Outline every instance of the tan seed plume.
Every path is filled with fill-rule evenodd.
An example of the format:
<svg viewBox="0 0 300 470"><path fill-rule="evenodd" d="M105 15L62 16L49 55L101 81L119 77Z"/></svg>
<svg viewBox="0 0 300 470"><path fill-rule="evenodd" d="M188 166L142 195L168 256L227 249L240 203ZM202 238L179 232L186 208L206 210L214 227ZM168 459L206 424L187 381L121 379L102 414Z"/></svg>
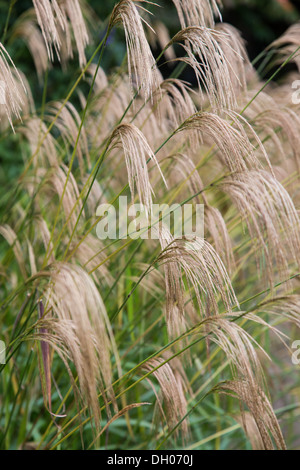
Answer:
<svg viewBox="0 0 300 470"><path fill-rule="evenodd" d="M159 76L156 69L156 65L142 26L142 21L135 4L132 0L121 0L115 7L112 13L110 23L112 27L121 23L124 28L127 46L128 64L128 68L131 80L131 84L136 83L137 90L143 91L146 100L151 97L153 93L159 86Z"/></svg>
<svg viewBox="0 0 300 470"><path fill-rule="evenodd" d="M214 17L218 17L221 21L221 14L219 8L221 5L221 0L173 0L173 2L176 7L181 25L182 29L188 26L204 26L213 27L215 23Z"/></svg>
<svg viewBox="0 0 300 470"><path fill-rule="evenodd" d="M14 64L8 53L1 42L0 45L0 122L2 115L5 115L13 130L13 118L17 119L21 119L21 113L24 103L22 93L26 95L26 89L20 74Z"/></svg>
<svg viewBox="0 0 300 470"><path fill-rule="evenodd" d="M147 162L149 160L155 163L159 167L158 163L154 154L141 131L137 127L132 124L122 124L115 129L111 137L111 149L120 145L124 151L129 183L132 199L134 199L134 188L136 186L140 201L149 212L152 202L152 198L153 190L149 178ZM164 181L165 180L159 168L160 173Z"/></svg>

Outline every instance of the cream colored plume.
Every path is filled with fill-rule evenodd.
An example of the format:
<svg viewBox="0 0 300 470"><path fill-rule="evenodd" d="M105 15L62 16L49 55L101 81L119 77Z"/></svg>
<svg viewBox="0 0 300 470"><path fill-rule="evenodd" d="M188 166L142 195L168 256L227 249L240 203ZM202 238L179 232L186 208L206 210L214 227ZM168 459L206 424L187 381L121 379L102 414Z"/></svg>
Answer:
<svg viewBox="0 0 300 470"><path fill-rule="evenodd" d="M178 368L174 367L177 363L173 361L165 362L171 355L166 353L165 358L153 358L144 365L144 369L156 378L159 384L161 393L157 393L154 385L150 379L148 380L156 396L159 410L163 419L167 424L170 431L178 422L182 420L180 428L184 438L188 432L188 420L184 418L187 412L187 401L186 397L187 385L187 378L182 368ZM174 433L178 435L178 430Z"/></svg>
<svg viewBox="0 0 300 470"><path fill-rule="evenodd" d="M26 89L21 77L21 76L8 53L1 42L0 45L0 122L2 117L5 115L13 129L13 119L21 119L21 113L24 103L23 95L26 94Z"/></svg>
<svg viewBox="0 0 300 470"><path fill-rule="evenodd" d="M222 188L231 198L245 219L248 227L251 239L256 249L256 254L258 249L262 250L265 257L265 268L270 285L274 285L274 275L277 269L282 279L288 278L288 269L289 263L295 263L299 266L300 241L299 232L300 222L299 217L291 198L288 193L280 183L271 175L265 171L247 171L249 172L238 173L229 177L221 184Z"/></svg>
<svg viewBox="0 0 300 470"><path fill-rule="evenodd" d="M136 187L140 201L149 212L152 202L152 198L153 190L150 181L148 172L147 163L150 161L154 162L157 166L164 181L164 179L155 156L143 134L137 127L132 124L122 124L115 129L111 137L111 148L117 147L121 147L124 152L132 200L134 199L134 188Z"/></svg>
<svg viewBox="0 0 300 470"><path fill-rule="evenodd" d="M202 317L208 317L218 313L218 301L220 297L226 311L231 311L232 305L239 305L236 297L227 272L219 256L209 243L203 239L197 238L174 239L168 230L164 226L158 230L160 242L162 247L162 251L158 258L159 264L163 265L165 269L166 295L166 309L168 330L171 336L182 333L182 328L184 328L184 316L185 312L183 275L184 273L190 293L194 292L197 303Z"/></svg>
<svg viewBox="0 0 300 470"><path fill-rule="evenodd" d="M73 57L72 40L72 34L73 34L79 56L80 68L86 64L85 49L89 42L89 38L85 22L83 16L79 0L33 0L33 4L36 12L38 22L42 32L47 48L49 58L52 62L54 59L53 49L60 60L60 52L63 45L66 47L68 57Z"/></svg>
<svg viewBox="0 0 300 470"><path fill-rule="evenodd" d="M238 79L237 75L234 69L236 62L242 61L238 50L238 46L234 47L236 42L225 32L198 26L189 26L176 34L172 39L170 45L176 43L180 43L188 56L177 59L184 62L193 68L196 75L200 91L203 88L207 95L213 109L220 108L231 109L235 109L237 105L236 96L236 83ZM235 57L234 63L231 64L232 57ZM228 51L230 51L229 57L227 57Z"/></svg>
<svg viewBox="0 0 300 470"><path fill-rule="evenodd" d="M262 167L255 153L255 147L251 142L249 136L254 139L269 167L271 167L267 154L259 138L252 127L248 123L245 119L231 111L223 111L224 117L222 117L217 114L204 112L200 112L192 116L181 125L176 132L187 131L197 131L202 142L215 143L220 151L219 155L231 172L240 172L245 171L249 168L258 169ZM231 124L226 118L227 117L232 120Z"/></svg>
<svg viewBox="0 0 300 470"><path fill-rule="evenodd" d="M234 380L236 381L224 382L215 388L216 391L238 398L249 410L257 426L260 438L263 444L264 450L275 450L273 440L278 450L286 450L285 442L277 419L271 404L268 398L262 390L256 385L254 386L246 380ZM244 422L244 428L246 425L245 420Z"/></svg>
<svg viewBox="0 0 300 470"><path fill-rule="evenodd" d="M40 273L44 277L49 278L49 287L45 292L45 311L50 313L44 317L49 322L49 339L57 351L73 361L78 375L80 389L85 400L93 411L96 424L100 421L100 409L98 401L98 394L100 389L105 402L107 396L113 400L111 385L112 381L111 354L112 350L116 355L113 336L103 301L90 276L81 267L64 263L57 263L51 267L50 273ZM55 335L51 336L51 331L55 331ZM51 320L56 320L52 324ZM106 387L107 391L103 392Z"/></svg>
<svg viewBox="0 0 300 470"><path fill-rule="evenodd" d="M132 0L121 0L115 7L112 13L110 24L111 27L118 25L120 23L123 25L125 33L127 46L128 64L128 70L130 75L132 86L135 83L137 90L141 90L144 94L146 100L151 97L153 93L159 86L160 82L156 67L156 64L143 30L142 21L135 4Z"/></svg>
<svg viewBox="0 0 300 470"><path fill-rule="evenodd" d="M221 5L221 0L173 0L173 2L176 7L181 25L182 29L188 26L204 26L213 27L215 23L214 17L218 17L221 21L221 14L219 8Z"/></svg>

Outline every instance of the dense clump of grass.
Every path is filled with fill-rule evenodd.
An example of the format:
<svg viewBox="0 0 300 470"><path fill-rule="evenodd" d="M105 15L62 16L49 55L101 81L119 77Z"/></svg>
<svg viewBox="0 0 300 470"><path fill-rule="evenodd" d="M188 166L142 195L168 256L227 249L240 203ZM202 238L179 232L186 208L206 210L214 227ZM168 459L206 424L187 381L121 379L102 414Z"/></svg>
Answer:
<svg viewBox="0 0 300 470"><path fill-rule="evenodd" d="M299 334L300 318L299 266L300 258L299 179L300 105L292 99L298 73L286 74L279 84L273 81L290 61L299 66L300 30L297 24L261 54L264 66L275 71L269 80L263 82L250 62L240 32L221 21L221 2L213 0L172 0L178 15L178 31L172 39L162 22L153 23L158 35L156 39L147 7L156 15L160 6L146 1L120 0L105 21L96 20L85 0L33 0L32 9L23 14L11 31L10 40L22 37L32 54L39 79L44 88L42 108L36 109L29 84L7 51L5 41L10 31L6 31L0 46L0 77L6 100L0 107L1 138L8 139L13 131L21 145L24 163L22 174L10 184L8 192L1 192L0 261L1 340L6 343L6 363L0 366L0 447L42 449L177 449L281 449L297 447L297 421L299 414L299 366L292 364L292 344ZM152 238L100 240L95 229L103 217L96 214L99 204L108 203L118 207L119 196L143 203L148 214L153 204L205 204L205 237L177 239L164 223L163 215L158 227L144 226L157 235ZM77 55L81 72L63 101L52 101L46 84L53 62L60 61L64 71ZM107 73L100 67L115 27L123 30L128 53L119 68ZM159 66L163 57L176 65L170 77L163 79ZM186 67L194 70L195 87L180 78ZM149 44L158 40L163 52L155 58ZM95 30L105 27L106 34L97 46ZM88 44L95 49L90 57L85 53Z"/></svg>

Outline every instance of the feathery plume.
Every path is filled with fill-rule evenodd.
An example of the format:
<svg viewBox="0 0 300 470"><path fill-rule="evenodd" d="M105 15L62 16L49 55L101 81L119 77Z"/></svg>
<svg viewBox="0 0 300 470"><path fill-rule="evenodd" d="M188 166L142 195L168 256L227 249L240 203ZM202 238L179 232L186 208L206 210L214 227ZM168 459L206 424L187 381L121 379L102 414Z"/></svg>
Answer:
<svg viewBox="0 0 300 470"><path fill-rule="evenodd" d="M44 277L49 277L49 286L45 293L46 300L45 305L47 311L51 312L46 316L45 320L57 319L55 324L49 324L49 329L56 332L51 342L58 347L65 343L67 353L75 365L79 380L80 388L88 404L93 410L95 421L99 423L100 415L97 392L99 386L105 400L104 388L108 388L108 395L113 398L111 386L112 376L110 357L112 349L116 354L111 329L104 304L100 295L92 280L84 270L78 266L62 263L57 263L51 267L51 273L40 273Z"/></svg>
<svg viewBox="0 0 300 470"><path fill-rule="evenodd" d="M264 450L274 450L272 439L273 438L278 450L285 450L286 446L284 440L278 421L271 405L266 395L257 385L254 388L251 383L245 380L236 380L234 381L227 381L217 386L215 390L219 392L233 397L237 397L240 401L246 405L254 419L264 446Z"/></svg>
<svg viewBox="0 0 300 470"><path fill-rule="evenodd" d="M221 5L221 0L172 0L177 10L179 19L181 24L181 27L184 28L188 26L204 26L213 27L215 23L214 18L215 16L222 20L221 14L219 8Z"/></svg>
<svg viewBox="0 0 300 470"><path fill-rule="evenodd" d="M244 412L242 415L236 416L235 415L235 419L240 425L243 428L246 435L250 442L253 451L254 450L264 450L264 444L259 432L259 429L252 414L248 412Z"/></svg>
<svg viewBox="0 0 300 470"><path fill-rule="evenodd" d="M172 39L170 44L179 43L187 53L187 57L177 59L185 62L193 68L197 78L200 92L201 92L201 84L209 99L212 109L220 108L233 109L237 107L236 94L233 82L231 78L234 70L226 55L223 50L224 46L227 52L231 50L231 54L236 54L238 60L239 54L233 48L228 34L221 31L214 30L204 27L194 26L190 26L178 32Z"/></svg>
<svg viewBox="0 0 300 470"><path fill-rule="evenodd" d="M187 155L179 154L167 158L171 159L175 164L174 169L179 176L179 180L176 184L182 183L182 179L186 180L192 195L198 194L195 198L198 204L201 204L201 197L205 207L206 227L212 238L215 245L216 252L221 256L222 260L226 265L230 273L234 265L234 260L232 244L223 216L217 208L211 206L204 191L204 186L202 181L193 161ZM202 192L201 196L197 193Z"/></svg>
<svg viewBox="0 0 300 470"><path fill-rule="evenodd" d="M75 40L79 57L79 65L83 68L86 63L85 49L89 42L89 38L80 5L79 0L62 0L59 2L56 0L33 0L33 4L36 12L38 22L44 38L49 58L53 63L54 57L53 48L60 61L60 51L63 44L62 35L65 38L68 57L73 57L72 42L71 32Z"/></svg>
<svg viewBox="0 0 300 470"><path fill-rule="evenodd" d="M23 277L24 277L25 280L27 277L25 262L21 245L14 230L8 225L4 225L0 225L0 233L12 248L20 270Z"/></svg>
<svg viewBox="0 0 300 470"><path fill-rule="evenodd" d="M196 113L196 107L189 93L191 91L187 83L183 82L182 80L169 78L165 80L161 83L161 90L158 97L159 109L160 116L162 121L169 120L173 126L177 127L184 121L192 115Z"/></svg>
<svg viewBox="0 0 300 470"><path fill-rule="evenodd" d="M230 321L231 315L226 316L226 318L219 316L208 318L203 322L205 329L211 340L221 348L230 362L231 368L234 376L242 380L246 380L253 385L253 389L258 384L263 384L263 372L254 346L256 346L268 357L261 347L251 337L245 330L235 323Z"/></svg>
<svg viewBox="0 0 300 470"><path fill-rule="evenodd" d="M286 107L280 107L275 105L268 109L263 110L263 111L252 119L258 128L265 130L265 134L271 136L276 150L279 149L281 154L284 159L287 157L286 146L283 148L284 143L288 144L291 150L297 167L300 168L300 153L298 135L299 137L300 123L300 119L296 111L293 110ZM286 138L286 142L283 140L285 139L279 137L275 131L280 127L282 132L278 135L282 136L285 134Z"/></svg>
<svg viewBox="0 0 300 470"><path fill-rule="evenodd" d="M61 167L56 168L49 182L53 190L58 194L59 198L61 198L64 191L64 196L62 202L66 220L68 220L68 226L71 233L75 226L81 211L82 205L81 200L78 204L79 196L79 190L75 179L72 173L69 174L68 182L67 180L68 168L64 165L59 166ZM81 215L84 217L84 210ZM75 207L75 210L72 209Z"/></svg>
<svg viewBox="0 0 300 470"><path fill-rule="evenodd" d="M5 114L13 130L12 118L21 119L21 113L24 103L22 95L22 91L26 94L26 89L19 72L18 71L8 53L1 42L0 45L0 121L1 119L1 115Z"/></svg>
<svg viewBox="0 0 300 470"><path fill-rule="evenodd" d="M48 54L46 46L39 28L38 28L34 14L34 10L29 10L26 14L22 16L20 20L16 25L14 29L13 34L17 37L21 37L27 45L28 48L34 61L35 66L40 83L42 84L43 76L49 65L48 62Z"/></svg>
<svg viewBox="0 0 300 470"><path fill-rule="evenodd" d="M220 158L224 159L224 162L231 172L240 172L247 171L248 167L257 169L262 167L254 152L254 146L250 141L248 136L244 128L245 125L255 139L269 166L270 166L268 157L258 137L251 126L242 118L233 112L223 111L229 118L233 120L232 125L225 119L216 114L204 112L200 112L192 116L188 119L178 128L177 132L186 131L197 131L202 143L208 139L216 144L220 151Z"/></svg>
<svg viewBox="0 0 300 470"><path fill-rule="evenodd" d="M141 19L136 6L132 0L121 0L114 8L111 16L110 25L112 28L122 22L125 33L127 46L128 64L128 68L132 86L135 78L136 88L143 91L146 101L151 97L155 89L159 87L159 76L156 69L156 64L144 32Z"/></svg>
<svg viewBox="0 0 300 470"><path fill-rule="evenodd" d="M288 261L292 256L292 261L299 264L299 252L300 248L299 227L300 220L294 205L288 193L278 181L266 171L250 171L230 176L221 184L222 190L230 196L245 219L248 227L251 238L255 246L261 247L266 259L267 278L272 286L274 267L275 265L283 278L288 277Z"/></svg>
<svg viewBox="0 0 300 470"><path fill-rule="evenodd" d="M46 222L42 217L37 217L36 222L39 234L41 235L44 248L45 252L47 252L49 246L49 263L53 263L55 260L54 253L53 244L51 240L51 235Z"/></svg>
<svg viewBox="0 0 300 470"><path fill-rule="evenodd" d="M50 112L51 115L56 116L59 110L61 110L58 118L55 124L57 128L61 133L64 139L75 148L78 137L81 120L80 116L73 104L69 102L64 106L61 111L62 103L56 102L51 105ZM86 158L88 167L90 165L90 161L88 147L87 137L85 129L85 126L82 126L79 139L77 144L76 151L78 158L79 167L82 175L84 174L85 161L83 160Z"/></svg>
<svg viewBox="0 0 300 470"><path fill-rule="evenodd" d="M249 59L247 51L245 46L245 42L241 36L241 33L232 25L225 23L219 23L215 26L216 31L220 31L224 33L224 36L220 36L219 39L220 46L224 54L230 65L229 72L231 76L231 81L237 93L246 91L247 87L247 76L252 75L253 73L253 68Z"/></svg>
<svg viewBox="0 0 300 470"><path fill-rule="evenodd" d="M147 211L151 209L153 190L149 178L147 166L147 160L153 161L158 167L163 180L165 182L164 178L162 174L155 156L141 131L137 127L132 124L120 124L114 131L111 137L111 142L110 149L114 148L121 145L124 152L132 200L134 199L134 188L136 184L140 202L144 205Z"/></svg>
<svg viewBox="0 0 300 470"><path fill-rule="evenodd" d="M295 324L300 329L300 296L297 294L288 295L279 297L274 297L272 300L264 302L259 305L258 311L263 313L266 312L271 315L273 315L282 319L283 318L290 322Z"/></svg>
<svg viewBox="0 0 300 470"><path fill-rule="evenodd" d="M99 67L95 78L94 91L96 94L100 94L103 91L108 87L108 80L106 75L104 71L101 67ZM87 73L89 76L87 79L90 84L91 85L97 69L97 65L92 63L93 64L90 64L88 68Z"/></svg>
<svg viewBox="0 0 300 470"><path fill-rule="evenodd" d="M176 55L173 47L171 46L165 49L165 48L170 41L170 37L169 32L165 24L160 21L155 21L153 28L149 30L149 34L150 38L149 39L151 47L154 49L157 43L160 45L161 50L163 50L165 58L169 61L172 61L176 59Z"/></svg>
<svg viewBox="0 0 300 470"><path fill-rule="evenodd" d="M59 159L58 158L58 153L59 149L56 141L53 136L49 132L43 140L42 144L40 144L41 139L47 132L47 128L46 124L37 117L33 117L30 119L26 120L26 124L19 131L25 136L28 141L30 146L31 154L36 156L33 163L37 167L41 166L46 167L57 167ZM39 149L37 153L38 147Z"/></svg>
<svg viewBox="0 0 300 470"><path fill-rule="evenodd" d="M277 63L282 63L292 55L300 46L300 23L296 23L289 27L285 33L279 38L272 42L268 48L269 49L277 49L279 56L277 59ZM300 50L294 56L292 60L297 66L299 72L300 70Z"/></svg>
<svg viewBox="0 0 300 470"><path fill-rule="evenodd" d="M102 241L95 237L91 234L88 234L83 241L77 242L76 240L69 250L72 252L74 247L78 244L76 251L73 257L80 262L80 265L84 267L88 271L93 271L92 275L93 279L96 284L103 283L103 282L111 286L113 279L109 271L107 264L101 264L107 257L105 251L105 247L102 242Z"/></svg>
<svg viewBox="0 0 300 470"><path fill-rule="evenodd" d="M66 19L61 10L56 0L32 0L35 10L37 17L37 19L43 35L47 50L49 59L53 62L54 58L53 47L57 55L59 59L60 57L59 53L61 46L61 41L58 30L58 24L64 32L67 28Z"/></svg>
<svg viewBox="0 0 300 470"><path fill-rule="evenodd" d="M63 0L61 4L61 8L65 15L69 20L73 33L73 35L78 53L79 59L79 64L82 69L86 64L85 48L89 43L89 37L87 29L79 0ZM68 53L69 57L73 58L73 53L71 43L68 48ZM68 34L71 36L71 33Z"/></svg>
<svg viewBox="0 0 300 470"><path fill-rule="evenodd" d="M157 358L149 360L143 367L146 372L152 372L152 374L157 380L159 384L162 397L159 396L155 390L154 386L150 380L148 380L156 396L158 405L162 416L165 417L169 429L175 427L177 423L183 419L187 412L187 401L185 396L186 390L186 377L183 371L179 369L173 369L174 365L172 360L163 364L169 357L167 354L166 358ZM184 419L181 424L181 430L184 438L188 432L188 423L187 419ZM176 430L176 434L178 435L178 430ZM166 416L164 412L164 408L166 412Z"/></svg>
<svg viewBox="0 0 300 470"><path fill-rule="evenodd" d="M200 314L204 317L218 313L218 297L220 296L226 310L228 313L233 305L238 305L238 303L227 272L219 256L208 242L197 237L194 239L173 239L171 235L164 226L159 232L159 237L162 248L162 251L158 258L158 262L165 267L166 296L167 322L169 331L171 336L179 332L184 324L184 287L182 273L184 273L190 292L193 288L200 311Z"/></svg>

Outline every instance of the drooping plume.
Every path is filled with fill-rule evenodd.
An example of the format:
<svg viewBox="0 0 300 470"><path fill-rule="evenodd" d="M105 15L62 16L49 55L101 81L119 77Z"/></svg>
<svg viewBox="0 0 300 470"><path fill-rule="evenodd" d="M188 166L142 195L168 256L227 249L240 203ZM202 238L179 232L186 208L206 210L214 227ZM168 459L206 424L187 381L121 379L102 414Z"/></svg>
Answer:
<svg viewBox="0 0 300 470"><path fill-rule="evenodd" d="M188 26L204 26L213 27L215 23L214 21L214 17L221 19L221 14L219 8L221 5L221 0L172 0L176 7L181 25L182 29Z"/></svg>
<svg viewBox="0 0 300 470"><path fill-rule="evenodd" d="M24 15L16 25L13 32L16 37L21 37L25 41L33 59L39 80L42 83L44 73L49 65L48 62L48 57L47 48L41 32L38 26L34 10L32 9Z"/></svg>
<svg viewBox="0 0 300 470"><path fill-rule="evenodd" d="M220 151L220 157L225 163L231 172L240 172L245 171L249 168L260 169L261 165L254 152L255 148L249 138L245 128L250 132L250 136L255 140L264 158L270 167L269 159L259 138L256 134L251 126L242 118L233 112L226 111L224 116L228 116L233 122L232 123L216 114L204 112L200 112L192 116L188 119L178 128L177 132L186 131L198 131L202 143L208 139L208 143L215 143Z"/></svg>
<svg viewBox="0 0 300 470"><path fill-rule="evenodd" d="M167 322L170 335L179 334L182 332L185 308L184 303L184 294L183 273L186 279L190 293L193 291L201 314L204 318L205 317L218 313L218 300L219 296L226 310L230 312L233 305L239 305L236 297L227 272L219 256L208 242L203 239L196 238L192 239L173 239L169 231L164 227L158 231L159 237L162 248L162 251L158 258L158 262L165 268Z"/></svg>
<svg viewBox="0 0 300 470"><path fill-rule="evenodd" d="M68 57L73 57L72 40L72 34L76 43L76 47L79 55L79 63L82 68L86 64L85 49L89 42L89 38L85 22L82 13L79 0L62 0L59 2L56 0L33 0L38 22L40 26L47 48L49 58L52 62L55 59L53 49L60 60L60 53L63 43L66 48Z"/></svg>
<svg viewBox="0 0 300 470"><path fill-rule="evenodd" d="M300 222L298 214L292 201L288 193L280 183L271 175L265 171L249 171L251 172L238 173L227 178L222 184L222 188L232 199L246 221L252 241L257 248L262 250L264 254L266 262L266 268L267 276L271 286L274 284L274 273L277 269L283 279L288 278L288 269L289 261L299 264L300 243L299 232Z"/></svg>
<svg viewBox="0 0 300 470"><path fill-rule="evenodd" d="M104 400L107 395L113 399L111 387L112 373L110 356L112 351L116 354L112 333L103 301L93 281L83 269L77 266L64 263L58 263L51 268L51 273L41 273L44 277L49 276L49 287L45 293L45 311L50 313L44 318L49 322L49 331L54 331L55 335L49 335L49 340L58 350L62 347L61 353L74 362L78 376L80 389L86 402L93 410L95 421L99 423L100 413L98 398L98 390L102 390ZM105 394L103 388L107 388Z"/></svg>
<svg viewBox="0 0 300 470"><path fill-rule="evenodd" d="M137 90L142 90L146 101L159 86L159 75L156 69L156 64L144 32L141 18L138 12L137 7L132 0L121 0L115 7L112 13L110 25L112 27L121 23L124 28L127 46L128 64L128 68L131 79L131 84L135 83Z"/></svg>
<svg viewBox="0 0 300 470"><path fill-rule="evenodd" d="M254 419L259 432L260 437L263 443L264 450L274 450L273 438L275 445L278 450L285 450L286 448L285 442L277 419L272 406L267 396L257 385L253 387L247 380L225 381L214 389L220 393L238 398L249 410Z"/></svg>
<svg viewBox="0 0 300 470"><path fill-rule="evenodd" d="M136 186L140 201L144 205L147 210L149 210L152 203L152 198L153 190L149 178L147 166L147 161L152 161L159 167L158 163L154 154L141 131L135 126L131 124L122 124L116 128L111 137L111 144L110 148L113 148L121 146L124 151L129 183L132 199L134 198L134 188ZM164 178L160 170L159 170L164 181Z"/></svg>
<svg viewBox="0 0 300 470"><path fill-rule="evenodd" d="M18 71L8 53L1 42L0 45L0 122L1 120L1 115L5 115L13 129L13 118L20 120L22 108L24 104L22 94L26 93L26 88Z"/></svg>
<svg viewBox="0 0 300 470"><path fill-rule="evenodd" d="M172 361L164 363L170 355L166 354L166 359L162 358L156 358L149 361L144 365L144 370L148 372L153 371L152 375L156 378L159 384L161 393L157 393L154 386L149 378L148 380L156 396L160 413L166 422L170 431L179 421L183 420L180 427L183 434L183 438L188 434L188 420L184 418L187 412L186 385L187 379L182 368L176 370L176 362ZM176 433L178 435L178 429Z"/></svg>
<svg viewBox="0 0 300 470"><path fill-rule="evenodd" d="M89 166L90 162L89 155L87 138L85 128L86 127L82 126L79 138L78 138L81 121L80 115L72 103L68 102L63 108L62 103L58 102L51 104L50 113L55 117L60 110L60 114L55 125L59 130L65 141L72 145L74 149L76 145L76 154L78 158L79 167L82 175L83 175L85 166Z"/></svg>
<svg viewBox="0 0 300 470"><path fill-rule="evenodd" d="M236 97L235 84L237 77L229 60L232 56L236 56L235 62L241 60L239 52L235 49L233 49L234 41L230 40L228 34L222 31L213 30L205 27L195 26L190 26L176 33L170 44L180 43L188 56L177 59L186 63L192 67L196 75L200 91L201 93L202 87L206 93L212 108L236 109L237 104ZM227 59L226 52L231 51L230 57ZM231 80L234 73L235 79Z"/></svg>
<svg viewBox="0 0 300 470"><path fill-rule="evenodd" d="M268 49L275 49L278 54L277 61L279 63L281 63L288 59L293 54L293 61L297 66L299 73L300 71L300 57L299 53L300 43L300 23L296 23L289 27L285 33L280 37L271 43Z"/></svg>
<svg viewBox="0 0 300 470"><path fill-rule="evenodd" d="M178 176L176 179L176 184L179 184L185 181L190 191L190 195L196 195L195 198L198 204L204 203L205 207L205 225L213 240L216 251L221 257L229 272L231 271L234 265L234 259L231 239L224 220L220 211L216 208L211 206L205 193L203 183L192 159L183 154L179 154L168 157L174 164L174 169L172 166L172 175Z"/></svg>

